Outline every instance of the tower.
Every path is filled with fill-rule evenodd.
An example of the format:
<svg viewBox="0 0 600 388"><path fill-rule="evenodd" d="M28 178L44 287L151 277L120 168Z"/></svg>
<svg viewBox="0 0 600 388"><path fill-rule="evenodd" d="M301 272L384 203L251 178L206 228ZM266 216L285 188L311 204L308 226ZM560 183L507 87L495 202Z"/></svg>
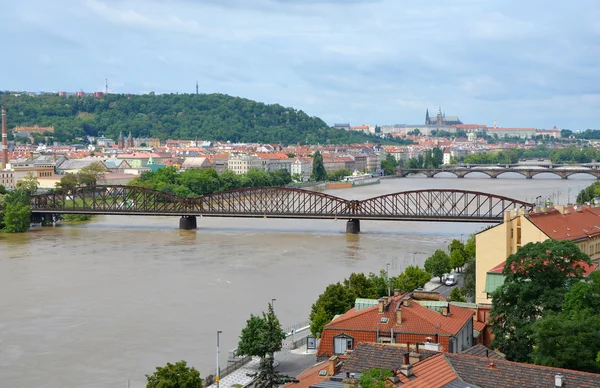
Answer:
<svg viewBox="0 0 600 388"><path fill-rule="evenodd" d="M122 132L121 130L118 140L118 147L119 149L123 149L124 147L124 141Z"/></svg>
<svg viewBox="0 0 600 388"><path fill-rule="evenodd" d="M5 106L2 106L1 111L2 109L2 114L1 112L2 118L2 169L6 169L6 167L8 160L8 142L7 138L6 117L6 110Z"/></svg>
<svg viewBox="0 0 600 388"><path fill-rule="evenodd" d="M426 111L425 125L429 125L430 123L430 119L428 109Z"/></svg>
<svg viewBox="0 0 600 388"><path fill-rule="evenodd" d="M105 82L105 94L108 94L108 81L106 77Z"/></svg>
<svg viewBox="0 0 600 388"><path fill-rule="evenodd" d="M443 125L444 123L444 119L441 108L440 106L439 108L436 119L436 124L439 125Z"/></svg>
<svg viewBox="0 0 600 388"><path fill-rule="evenodd" d="M196 94L199 94L199 88L198 81L196 81Z"/></svg>

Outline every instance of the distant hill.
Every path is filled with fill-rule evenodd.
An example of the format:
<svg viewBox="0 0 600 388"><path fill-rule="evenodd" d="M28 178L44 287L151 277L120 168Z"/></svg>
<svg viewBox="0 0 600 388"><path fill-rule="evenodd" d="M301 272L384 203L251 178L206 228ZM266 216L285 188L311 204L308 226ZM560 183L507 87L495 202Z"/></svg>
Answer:
<svg viewBox="0 0 600 388"><path fill-rule="evenodd" d="M269 105L242 98L219 94L160 94L133 95L111 94L99 98L91 97L64 97L48 94L36 96L21 95L17 96L7 93L1 93L0 100L8 109L8 127L21 126L55 126L54 140L62 142L71 142L89 135L96 136L100 134L116 139L121 131L126 136L131 130L132 136L166 139L194 139L239 142L258 142L291 144L358 143L377 140L373 136L329 127L323 120L308 115L302 111L277 105Z"/></svg>

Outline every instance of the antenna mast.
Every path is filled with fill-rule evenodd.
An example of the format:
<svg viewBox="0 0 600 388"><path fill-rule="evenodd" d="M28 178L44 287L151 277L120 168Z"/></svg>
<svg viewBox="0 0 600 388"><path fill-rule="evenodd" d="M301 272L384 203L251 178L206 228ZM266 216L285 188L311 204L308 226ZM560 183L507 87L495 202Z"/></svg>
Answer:
<svg viewBox="0 0 600 388"><path fill-rule="evenodd" d="M196 94L199 94L199 88L198 81L196 81Z"/></svg>
<svg viewBox="0 0 600 388"><path fill-rule="evenodd" d="M105 94L108 94L108 81L106 77L105 82Z"/></svg>

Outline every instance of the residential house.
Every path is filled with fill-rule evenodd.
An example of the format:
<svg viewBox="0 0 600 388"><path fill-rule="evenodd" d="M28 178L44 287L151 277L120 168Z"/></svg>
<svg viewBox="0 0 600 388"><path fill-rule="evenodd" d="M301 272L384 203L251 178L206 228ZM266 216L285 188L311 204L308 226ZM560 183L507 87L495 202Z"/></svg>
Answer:
<svg viewBox="0 0 600 388"><path fill-rule="evenodd" d="M119 154L119 158L124 160L133 168L138 168L145 167L148 163L151 158L155 163L159 163L166 159L170 158L172 156L168 155L162 156L158 153L142 152L134 152L129 154Z"/></svg>
<svg viewBox="0 0 600 388"><path fill-rule="evenodd" d="M258 156L254 155L231 155L227 163L227 168L232 171L236 174L245 174L251 169L262 169L263 165L261 160Z"/></svg>
<svg viewBox="0 0 600 388"><path fill-rule="evenodd" d="M494 283L490 283L489 289L486 283L488 272L496 269L521 247L529 243L542 242L548 239L553 239L561 241L568 240L572 241L594 261L600 261L600 207L580 206L556 206L549 208L537 209L533 212L517 211L508 211L504 213L504 223L481 232L476 235L476 304L491 304L491 296L486 290L495 289Z"/></svg>
<svg viewBox="0 0 600 388"><path fill-rule="evenodd" d="M210 159L206 157L186 157L183 162L181 166L181 170L194 169L208 169L213 167Z"/></svg>
<svg viewBox="0 0 600 388"><path fill-rule="evenodd" d="M285 170L291 174L291 165L292 160L285 154L281 152L271 153L267 153L259 152L255 154L261 161L262 169L267 172L273 172L281 170Z"/></svg>
<svg viewBox="0 0 600 388"><path fill-rule="evenodd" d="M368 153L366 154L367 172L373 173L381 170L381 160L379 155L374 153Z"/></svg>
<svg viewBox="0 0 600 388"><path fill-rule="evenodd" d="M228 169L228 164L230 156L230 154L226 153L217 153L219 154L212 155L208 155L208 156L211 160L212 165L216 172L220 174L224 171Z"/></svg>
<svg viewBox="0 0 600 388"><path fill-rule="evenodd" d="M122 174L126 170L131 168L131 167L127 161L120 159L114 158L110 158L103 161L104 165L105 165L109 172Z"/></svg>
<svg viewBox="0 0 600 388"><path fill-rule="evenodd" d="M452 305L446 302L442 308L440 313L429 308L422 306L419 302L423 293L399 294L396 291L393 297L378 299L377 305L364 308L357 304L355 308L334 319L324 327L321 337L318 354L330 356L336 354L343 354L352 349L359 343L366 342L403 344L420 342L432 344L428 346L450 352L459 352L473 345L473 310Z"/></svg>
<svg viewBox="0 0 600 388"><path fill-rule="evenodd" d="M304 157L306 158L296 158L292 160L291 167L291 173L292 177L296 176L300 176L300 181L305 182L309 180L311 176L312 172L313 163L312 158Z"/></svg>
<svg viewBox="0 0 600 388"><path fill-rule="evenodd" d="M97 164L101 165L104 171L109 172L109 170L106 166L101 159L87 158L89 159L75 159L65 160L60 164L56 166L56 172L61 175L71 173L75 173L79 172L82 168L87 167L93 164Z"/></svg>

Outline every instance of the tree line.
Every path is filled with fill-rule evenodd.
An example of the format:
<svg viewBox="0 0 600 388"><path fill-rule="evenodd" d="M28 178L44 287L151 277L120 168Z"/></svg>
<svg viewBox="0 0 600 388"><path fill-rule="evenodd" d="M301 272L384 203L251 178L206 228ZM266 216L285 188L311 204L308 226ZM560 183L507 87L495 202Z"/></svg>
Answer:
<svg viewBox="0 0 600 388"><path fill-rule="evenodd" d="M176 167L165 167L154 172L150 171L144 173L130 181L128 185L147 188L172 194L182 197L194 197L247 187L265 187L286 186L292 182L292 177L286 169L273 172L266 172L260 169L252 169L244 174L236 174L230 170L226 170L219 175L214 169L189 169L179 173Z"/></svg>
<svg viewBox="0 0 600 388"><path fill-rule="evenodd" d="M359 132L332 128L319 118L309 115L302 111L276 104L265 104L247 99L220 94L153 94L137 95L109 94L99 98L91 97L66 97L50 94L32 97L24 94L16 96L8 92L0 92L0 99L9 111L9 130L16 126L54 126L54 133L35 134L37 142L43 142L46 135L59 142L84 142L87 137L103 135L116 140L121 132L126 136L131 132L133 137L168 139L199 139L219 141L280 143L285 144L315 144L319 143L346 144L382 141L379 137ZM388 143L409 144L413 142L400 139L390 139Z"/></svg>

